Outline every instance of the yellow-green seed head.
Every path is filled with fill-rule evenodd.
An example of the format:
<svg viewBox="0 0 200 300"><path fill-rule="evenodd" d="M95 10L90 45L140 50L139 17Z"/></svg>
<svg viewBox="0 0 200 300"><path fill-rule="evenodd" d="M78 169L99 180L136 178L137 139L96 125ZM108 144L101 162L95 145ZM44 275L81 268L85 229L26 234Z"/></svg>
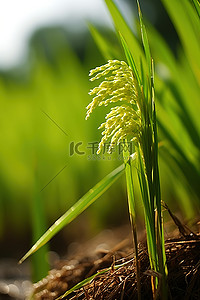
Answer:
<svg viewBox="0 0 200 300"><path fill-rule="evenodd" d="M103 128L102 137L97 153L99 153L103 148L106 141L111 137L111 141L109 151L111 151L112 145L117 144L126 137L130 136L132 140L134 139L138 139L141 126L140 117L140 111L137 104L138 94L138 85L131 69L124 61L113 60L109 60L107 64L104 65L91 70L89 76L94 76L89 80L93 81L102 77L105 79L99 86L92 89L89 93L90 95L94 96L92 102L87 107L86 120L97 106L105 105L106 106L111 103L115 103L119 101L123 102L122 106L117 106L111 109L110 113L107 114L106 118L106 122L102 124L99 128Z"/></svg>

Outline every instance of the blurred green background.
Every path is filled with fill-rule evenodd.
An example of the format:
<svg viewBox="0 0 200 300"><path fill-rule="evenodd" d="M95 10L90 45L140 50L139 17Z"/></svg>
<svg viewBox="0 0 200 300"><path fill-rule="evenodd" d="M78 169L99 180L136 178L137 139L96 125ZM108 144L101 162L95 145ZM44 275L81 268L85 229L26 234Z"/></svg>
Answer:
<svg viewBox="0 0 200 300"><path fill-rule="evenodd" d="M106 62L106 58L124 59L123 52L113 28L92 24L96 27L89 26L92 34L86 29L80 30L68 27L54 25L39 29L32 34L28 44L28 55L22 64L8 70L0 71L0 114L1 136L0 159L0 236L1 242L0 255L20 258L36 238L85 193L121 162L114 153L111 159L93 156L91 160L92 150L87 148L91 142L100 141L101 133L97 129L103 121L107 109L97 109L95 114L85 121L86 106L92 100L88 93L93 85L88 79L89 70ZM151 22L148 34L156 64L157 79L158 117L160 121L159 135L160 141L160 162L162 197L173 211L178 212L186 220L196 220L199 215L199 127L198 117L199 83L195 77L190 62L185 54L184 46L160 1L144 1L141 5L147 20ZM122 178L90 208L52 241L53 249L62 248L63 254L70 241L85 237L90 237L102 229L128 222L128 213L126 201L126 192L124 178ZM135 5L127 1L126 5L128 18L128 22L137 32L134 17L137 13ZM98 35L96 29L113 47L103 51L103 55L94 41ZM80 149L86 154L80 155L76 153L70 156L70 146L72 142L76 143L81 142ZM139 196L136 183L137 207L141 208ZM180 74L188 74L185 78L180 78ZM190 100L187 95L191 95ZM157 29L153 28L152 23Z"/></svg>

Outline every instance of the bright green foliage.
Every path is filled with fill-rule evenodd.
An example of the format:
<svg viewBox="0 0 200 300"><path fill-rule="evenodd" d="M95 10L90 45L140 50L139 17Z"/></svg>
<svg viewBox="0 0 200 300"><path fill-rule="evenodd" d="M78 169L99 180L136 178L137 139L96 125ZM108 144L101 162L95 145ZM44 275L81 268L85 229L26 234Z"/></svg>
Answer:
<svg viewBox="0 0 200 300"><path fill-rule="evenodd" d="M33 238L32 243L35 243L41 236L46 230L46 217L44 207L44 203L43 205L41 194L37 185L37 174L35 174L36 179L35 186L35 190L33 195L31 211L32 213L32 234ZM33 255L32 260L32 280L33 282L37 282L43 278L47 275L49 269L49 265L47 255L49 249L49 245L47 243L43 248Z"/></svg>
<svg viewBox="0 0 200 300"><path fill-rule="evenodd" d="M146 60L141 60L141 74L140 74L134 59L123 36L121 35L122 44L128 61L132 67L132 72L125 62L116 60L109 60L107 64L96 68L90 71L91 81L104 78L104 81L90 91L90 95L94 96L93 100L87 107L87 119L97 106L112 104L122 102L121 106L114 106L106 117L106 122L99 128L106 128L103 132L103 137L99 145L98 153L102 150L106 141L111 138L110 152L113 144L119 144L120 140L127 139L133 141L137 150L138 160L138 174L140 181L140 185L144 207L147 233L147 239L150 261L152 269L162 275L161 285L162 289L161 295L163 299L167 299L166 278L167 273L165 253L161 206L161 198L160 183L158 163L158 152L157 123L154 96L154 68L151 56L147 35L139 5L138 6L142 38ZM129 212L132 226L136 256L137 261L137 239L135 209L135 205L131 167L129 159L125 159L125 163L129 208ZM154 280L153 287L152 285L154 295L158 286L159 277ZM146 63L148 72L142 68ZM138 296L140 297L140 289L138 283ZM139 267L137 272L139 274ZM139 282L139 275L137 281Z"/></svg>
<svg viewBox="0 0 200 300"><path fill-rule="evenodd" d="M106 122L100 125L100 129L104 128L102 134L103 136L99 144L97 153L99 154L104 148L106 142L111 139L108 152L111 152L112 148L121 142L124 148L128 149L128 144L124 140L134 141L135 144L141 143L143 121L141 112L141 108L145 105L142 98L142 92L139 85L141 81L138 82L136 78L140 78L138 72L131 54L128 57L135 67L134 68L135 74L133 71L124 61L114 60L109 60L107 64L97 67L90 71L91 81L99 79L103 80L98 87L94 87L89 94L93 96L93 100L87 107L87 111L86 120L96 107L109 104L114 105L118 104L119 106L112 107L110 112L105 116ZM124 149L123 153L125 166L127 187L129 211L130 218L132 229L135 254L136 271L138 294L138 299L141 299L140 276L137 239L135 199L133 189L132 171L130 154L129 151ZM122 38L125 54L129 54L129 50L125 44L123 37Z"/></svg>
<svg viewBox="0 0 200 300"><path fill-rule="evenodd" d="M144 207L147 236L147 241L151 266L155 271L162 274L162 284L161 282L162 290L161 295L162 299L167 299L166 276L167 275L166 262L164 244L164 238L161 208L161 201L160 182L158 164L158 148L156 116L154 97L154 81L153 64L151 58L150 50L146 32L142 18L141 12L139 7L139 12L142 38L146 56L146 60L149 72L148 77L144 76L143 77L144 71L141 72L142 77L140 80L140 87L141 89L140 98L138 99L141 115L142 124L140 137L138 145L136 145L138 158L138 174L142 198ZM154 294L158 285L157 278L152 286ZM128 58L132 55L125 43L124 45Z"/></svg>
<svg viewBox="0 0 200 300"><path fill-rule="evenodd" d="M118 57L118 59L119 59L121 55L121 51L120 50L117 46L117 43L114 48L113 45L113 41L110 41L107 37L107 39L91 24L89 24L89 29L92 36L95 42L98 46L105 59L108 60L112 59L114 57Z"/></svg>
<svg viewBox="0 0 200 300"><path fill-rule="evenodd" d="M0 162L1 168L0 235L7 231L6 225L7 216L4 212L9 210L9 226L15 227L22 235L28 228L27 224L32 223L35 234L34 240L45 231L45 217L39 209L39 203L43 205L49 220L55 219L65 207L69 207L73 204L73 200L79 197L104 174L115 166L114 162L104 163L94 162L89 166L85 157L70 157L70 163L66 162L66 148L71 140L87 142L96 138L96 122L102 120L105 110L100 114L86 122L84 121L85 107L89 100L87 93L91 86L88 82L87 73L90 68L100 63L90 55L94 50L89 49L84 68L73 52L68 49L65 53L60 53L54 66L49 65L42 52L33 69L27 82L0 81L1 98L1 149ZM142 171L138 174L144 206L149 249L151 253L152 266L156 268L158 264L155 243L155 216L153 210L153 205L157 205L157 212L160 218L160 196L157 155L159 145L161 169L162 199L170 204L170 199L175 206L179 200L179 207L186 217L190 218L199 214L200 206L200 191L199 187L200 177L200 139L199 106L200 84L200 43L200 15L199 0L162 0L178 33L181 43L175 56L160 34L149 23L145 28L140 13L140 22L142 29L142 44L140 40L130 29L117 7L112 0L105 0L124 49L128 65L132 68L135 77L143 89L144 100L154 98L154 91L150 73L154 70L151 65L151 54L154 59L155 67L155 99L157 110L156 117L153 103L146 101L150 111L149 127L144 130L143 139L153 132L153 138L149 139L147 148L137 148L139 169ZM91 25L90 30L105 59L116 59L124 60L124 53L117 48L101 32ZM64 167L66 163L67 167L60 177L41 192L38 197L38 192L48 183L50 179ZM152 176L150 161L148 154L152 141L155 147L152 152L155 165ZM107 202L104 211L113 205L110 194L106 193L104 198ZM156 227L161 238L158 243L163 244L162 224L160 220ZM32 199L35 199L36 210L32 213L33 223L28 212L32 207ZM42 111L48 114L67 134L63 133ZM121 187L120 183L113 192L117 194ZM158 137L154 121L157 117ZM143 154L146 158L147 168L144 164ZM39 175L36 182L35 169ZM153 196L156 203L149 201ZM164 252L159 254L164 259ZM154 183L150 182L153 175ZM148 191L153 189L153 195Z"/></svg>
<svg viewBox="0 0 200 300"><path fill-rule="evenodd" d="M77 217L89 206L105 192L120 176L122 174L124 167L122 164L121 166L116 169L109 174L91 189L78 201L63 215L55 222L33 246L25 255L20 261L20 263L21 263L40 248L44 245L57 233L65 226L75 219Z"/></svg>
<svg viewBox="0 0 200 300"><path fill-rule="evenodd" d="M168 173L163 173L161 169L162 184L167 186L169 193L165 196L172 197L176 196L177 200L180 204L180 208L189 219L200 210L200 205L199 201L200 195L199 189L200 173L199 158L200 160L200 153L199 98L200 90L199 77L199 59L200 55L199 48L199 32L200 28L199 7L199 2L195 0L193 2L188 0L180 1L162 1L168 11L176 28L182 42L177 59L160 34L148 23L147 30L152 53L155 63L156 92L157 114L160 146L161 164L166 164L165 169ZM116 28L121 34L121 41L126 55L127 61L134 71L135 76L139 82L136 66L141 71L141 75L144 79L147 69L141 46L138 46L137 38L126 23L116 5L111 1L106 1ZM150 56L147 41L146 33L143 26L142 27L144 48L148 62ZM131 60L130 53L134 57L135 63ZM125 40L129 51L124 46ZM144 93L146 93L146 88L144 85ZM180 10L180 14L176 12Z"/></svg>
<svg viewBox="0 0 200 300"><path fill-rule="evenodd" d="M199 163L200 155L200 142L199 109L199 99L200 87L199 76L200 72L199 65L200 48L199 43L200 29L200 18L190 1L163 1L171 16L181 40L183 46L180 50L179 60L177 60L163 39L153 27L149 25L148 36L149 34L152 51L157 67L157 82L156 87L157 91L159 128L162 135L162 141L161 154L171 171L170 177L172 175L175 190L182 197L181 207L189 217L195 214L199 207L200 189L199 191L200 169ZM181 14L175 13L175 6Z"/></svg>
<svg viewBox="0 0 200 300"><path fill-rule="evenodd" d="M140 63L140 59L141 57L144 58L144 55L142 51L142 48L136 37L132 34L132 32L115 4L112 0L105 0L107 6L109 10L111 15L117 32L118 32L123 36L127 43L128 47L133 55L134 52L135 56L134 55L135 58L136 66L139 70Z"/></svg>
<svg viewBox="0 0 200 300"><path fill-rule="evenodd" d="M125 171L126 176L127 192L128 200L129 214L132 232L133 241L134 253L136 271L137 291L138 296L138 300L142 299L141 298L141 286L140 273L141 275L140 268L140 263L138 257L138 242L136 220L136 204L134 192L134 186L132 170L132 163L133 157L136 158L136 153L135 153L130 156L130 153L128 149L127 141L125 141L124 145L125 149L123 155L124 155Z"/></svg>
<svg viewBox="0 0 200 300"><path fill-rule="evenodd" d="M99 275L103 274L111 270L116 269L114 270L121 268L119 267L123 267L123 266L128 263L126 262L124 263L123 263L119 265L115 265L108 268L106 268L97 272L97 273L85 279L77 284L61 296L55 300L59 300L64 298L73 292L83 287L87 284L91 282L93 279Z"/></svg>

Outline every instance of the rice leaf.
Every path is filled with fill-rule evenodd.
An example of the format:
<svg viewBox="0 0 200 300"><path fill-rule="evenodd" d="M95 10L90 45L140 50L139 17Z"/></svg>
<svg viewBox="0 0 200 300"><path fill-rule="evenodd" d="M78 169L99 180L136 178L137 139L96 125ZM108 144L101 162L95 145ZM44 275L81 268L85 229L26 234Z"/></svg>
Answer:
<svg viewBox="0 0 200 300"><path fill-rule="evenodd" d="M89 29L92 36L100 51L105 59L105 60L109 60L117 57L118 58L121 56L120 53L116 47L113 47L113 43L112 43L101 34L100 31L91 24L88 24Z"/></svg>
<svg viewBox="0 0 200 300"><path fill-rule="evenodd" d="M137 39L127 24L117 7L112 0L105 0L105 2L109 10L111 15L114 22L115 28L116 26L116 31L121 33L121 34L124 38L132 55L134 55L135 59L135 63L137 68L139 68L140 60L140 58L144 59L144 55L141 47Z"/></svg>
<svg viewBox="0 0 200 300"><path fill-rule="evenodd" d="M136 217L136 206L134 192L133 180L132 169L132 165L131 163L132 159L129 152L128 147L127 140L124 145L125 149L123 152L124 159L125 165L125 169L127 188L128 200L129 212L130 220L132 231L134 250L134 252L136 264L136 274L137 284L138 300L142 299L141 298L141 290L140 273L140 269L138 255L138 243L137 238ZM136 156L136 153L134 153L134 160ZM128 160L127 158L128 155Z"/></svg>
<svg viewBox="0 0 200 300"><path fill-rule="evenodd" d="M129 50L129 49L126 42L121 33L119 33L121 41L125 54L128 64L132 69L135 77L136 77L137 81L141 84L141 82L137 68L135 62L131 53Z"/></svg>
<svg viewBox="0 0 200 300"><path fill-rule="evenodd" d="M200 4L198 0L192 0L196 9L197 12L200 18Z"/></svg>
<svg viewBox="0 0 200 300"><path fill-rule="evenodd" d="M23 257L19 262L20 263L21 263L40 248L44 245L57 233L66 225L68 224L77 217L88 207L106 191L120 176L122 173L124 169L124 165L121 165L105 177L97 184L91 189L79 200L63 215L52 225L32 247Z"/></svg>
<svg viewBox="0 0 200 300"><path fill-rule="evenodd" d="M192 10L192 4L187 0L173 0L175 1L162 0L162 1L166 8L171 18L178 33L186 53L197 79L200 85L199 72L200 74L200 60L198 59L200 56L200 46L199 39L200 23L200 19L196 17L194 11L194 7ZM194 21L196 25L194 27Z"/></svg>
<svg viewBox="0 0 200 300"><path fill-rule="evenodd" d="M141 32L142 40L145 52L146 58L147 63L149 71L149 74L151 74L151 55L148 39L145 26L143 21L143 17L141 11L139 3L139 1L137 0L138 8L139 17L140 23Z"/></svg>
<svg viewBox="0 0 200 300"><path fill-rule="evenodd" d="M138 147L137 151L138 159L138 172L137 172L141 191L144 208L145 214L145 220L147 235L147 243L149 254L150 263L152 268L157 269L156 264L157 259L156 258L155 236L155 229L153 217L151 210L151 207L149 201L149 195L148 190L144 168L142 159L141 155L141 151Z"/></svg>
<svg viewBox="0 0 200 300"><path fill-rule="evenodd" d="M191 188L192 186L192 193L195 193L197 198L196 199L199 199L200 194L199 185L199 180L200 176L199 165L197 165L193 164L190 160L185 154L183 150L179 144L176 141L171 134L163 124L159 122L159 127L160 129L164 134L167 138L170 143L173 147L173 149L177 152L169 151L167 148L168 153L173 159L182 172L182 173L186 180L187 186ZM192 198L194 202L195 198L192 197Z"/></svg>
<svg viewBox="0 0 200 300"><path fill-rule="evenodd" d="M85 279L77 284L69 290L64 294L55 300L59 300L64 298L76 290L77 290L83 287L87 284L91 282L94 278L107 272L110 270L115 269L119 269L119 268L124 266L125 265L131 261L128 261L119 265L115 265L105 269L99 271L95 274Z"/></svg>
<svg viewBox="0 0 200 300"><path fill-rule="evenodd" d="M34 189L34 193L32 201L32 207L31 211L32 215L32 232L33 238L32 243L35 243L41 235L45 232L47 228L46 223L46 218L45 211L43 205L43 200L40 192L38 192L39 188L38 187L38 177L36 172L36 176ZM45 246L32 256L32 278L33 282L36 282L40 280L44 277L48 275L47 274L49 270L49 266L48 262L44 258L47 254L49 250L49 249L48 245L45 245Z"/></svg>
<svg viewBox="0 0 200 300"><path fill-rule="evenodd" d="M106 269L102 270L95 274L85 279L77 284L69 290L64 294L55 300L59 300L64 298L73 292L83 287L87 284L89 283L96 277L103 274L109 270L111 268Z"/></svg>

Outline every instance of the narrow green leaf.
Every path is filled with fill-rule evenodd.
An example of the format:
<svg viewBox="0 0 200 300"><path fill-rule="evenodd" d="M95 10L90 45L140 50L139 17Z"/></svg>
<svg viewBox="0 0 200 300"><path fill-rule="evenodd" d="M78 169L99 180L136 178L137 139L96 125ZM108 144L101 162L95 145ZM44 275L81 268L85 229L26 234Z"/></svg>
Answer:
<svg viewBox="0 0 200 300"><path fill-rule="evenodd" d="M195 164L194 164L190 161L189 157L185 154L182 147L177 142L168 129L164 126L162 122L160 120L159 125L159 127L162 132L165 136L171 145L169 146L173 146L173 151L169 151L170 147L166 149L168 153L173 159L182 172L182 173L186 180L187 185L191 188L192 186L192 193L195 193L197 197L198 200L200 195L199 184L200 172L198 168L200 166ZM192 197L192 201L196 200L196 199Z"/></svg>
<svg viewBox="0 0 200 300"><path fill-rule="evenodd" d="M154 222L153 215L151 211L151 206L149 202L149 195L147 185L147 181L144 170L143 161L141 155L141 151L138 147L137 151L138 159L138 178L139 180L142 197L144 207L145 215L145 220L147 235L147 243L149 251L151 267L157 270L157 264L156 247L155 242L156 238L155 237L155 227Z"/></svg>
<svg viewBox="0 0 200 300"><path fill-rule="evenodd" d="M175 57L172 51L167 43L163 37L156 29L152 24L148 22L147 31L151 48L152 54L152 55L156 61L165 63L172 76L176 77L177 75L177 71L176 64L177 62Z"/></svg>
<svg viewBox="0 0 200 300"><path fill-rule="evenodd" d="M163 38L152 26L148 25L149 30L148 35L150 36L152 52L158 63L161 62L165 65L170 73L171 79L162 80L159 84L157 76L157 91L162 87L163 91L166 91L170 89L172 100L172 104L177 106L172 108L176 113L176 120L179 116L179 120L183 123L184 131L188 132L189 137L198 149L200 146L200 140L199 138L198 127L194 125L196 120L197 125L198 123L198 115L196 119L195 112L197 111L196 106L199 99L199 89L198 85L195 81L192 73L192 77L190 77L190 70L183 70L181 65L177 63L177 62L174 56L166 43ZM161 110L159 107L159 115L162 119L166 121L166 126L170 121L167 122L167 115L170 119L170 113L166 109L170 108L171 104L168 100L165 107ZM158 97L163 106L165 102L165 92ZM187 100L191 98L192 100L192 106L190 101ZM175 127L175 124L172 126Z"/></svg>
<svg viewBox="0 0 200 300"><path fill-rule="evenodd" d="M47 230L46 221L46 217L45 213L43 200L39 191L38 176L37 172L36 171L35 177L35 181L34 192L32 202L32 207L31 211L32 215L32 232L33 238L32 242L35 243L42 234ZM40 280L46 276L49 270L49 266L48 262L44 258L47 253L48 253L49 249L48 250L48 245L45 245L45 246L32 256L32 282L36 282Z"/></svg>
<svg viewBox="0 0 200 300"><path fill-rule="evenodd" d="M153 93L153 131L154 137L153 158L153 177L154 189L156 201L156 206L158 215L157 218L157 249L158 255L159 269L163 276L167 276L168 272L166 263L165 244L164 235L163 220L161 208L161 199L160 178L159 174L158 153L158 145L157 128L157 124L156 111L154 99L154 92ZM163 290L166 294L166 290L164 286L163 285ZM153 66L152 69L153 71ZM153 90L154 91L154 87Z"/></svg>
<svg viewBox="0 0 200 300"><path fill-rule="evenodd" d="M111 268L106 269L102 270L95 274L85 279L77 284L69 290L64 294L55 300L59 300L64 298L73 292L83 287L87 284L89 283L96 277L103 274L109 270Z"/></svg>
<svg viewBox="0 0 200 300"><path fill-rule="evenodd" d="M130 262L131 261L128 261L119 265L115 265L105 269L99 271L95 274L85 279L77 284L69 290L64 294L55 300L59 300L64 298L73 292L81 288L92 281L94 278L107 272L113 268L116 269L120 269L118 268L122 267Z"/></svg>
<svg viewBox="0 0 200 300"><path fill-rule="evenodd" d="M199 33L200 31L200 21L195 14L195 8L193 8L191 3L187 0L175 0L171 1L167 0L161 0L165 6L178 33L184 48L187 56L193 69L193 71L197 78L200 85L199 72L200 74L200 59L199 61L200 53Z"/></svg>
<svg viewBox="0 0 200 300"><path fill-rule="evenodd" d="M135 59L136 67L139 68L140 58L144 59L144 54L140 45L137 39L131 30L122 16L120 12L117 7L112 0L105 0L107 6L109 10L115 25L117 31L118 33L119 31L126 41L129 49L132 55L134 55Z"/></svg>
<svg viewBox="0 0 200 300"><path fill-rule="evenodd" d="M151 55L148 39L145 26L143 21L143 17L141 11L139 3L139 1L137 0L138 8L139 18L140 22L141 32L142 40L145 52L146 58L147 63L149 71L149 76L151 73Z"/></svg>
<svg viewBox="0 0 200 300"><path fill-rule="evenodd" d="M19 262L20 263L21 263L40 248L44 245L57 233L66 225L70 223L73 220L79 215L97 199L119 178L122 173L124 169L124 165L121 165L109 174L104 178L90 190L78 201L63 215L52 225L32 247L24 256Z"/></svg>
<svg viewBox="0 0 200 300"><path fill-rule="evenodd" d="M131 217L131 221L133 224L133 226L135 226L136 218L136 212L135 214L136 207L134 195L133 183L132 172L131 161L129 158L128 160L125 164L125 170L126 176L127 188L128 198L129 206L129 210ZM125 153L124 155L126 155Z"/></svg>
<svg viewBox="0 0 200 300"><path fill-rule="evenodd" d="M194 4L199 17L200 17L200 4L198 0L192 0Z"/></svg>
<svg viewBox="0 0 200 300"><path fill-rule="evenodd" d="M139 84L141 83L141 82L137 68L135 62L131 53L129 50L129 49L126 42L121 33L119 33L121 41L125 54L127 61L130 67L132 68L134 75L136 78Z"/></svg>
<svg viewBox="0 0 200 300"><path fill-rule="evenodd" d="M137 290L138 292L138 300L142 299L141 298L141 290L140 273L140 269L138 255L138 243L137 238L136 217L136 206L134 192L133 180L132 169L132 165L131 163L133 158L130 157L130 154L128 149L128 145L127 141L125 141L123 154L125 165L125 170L127 187L128 201L129 211L130 221L132 229L133 241L135 255L136 267ZM134 153L134 160L136 157L136 153Z"/></svg>
<svg viewBox="0 0 200 300"><path fill-rule="evenodd" d="M117 57L119 60L120 55L120 51L115 47L113 47L113 43L107 39L101 34L97 28L96 28L91 24L88 25L91 34L100 51L105 59L108 60L112 59Z"/></svg>

